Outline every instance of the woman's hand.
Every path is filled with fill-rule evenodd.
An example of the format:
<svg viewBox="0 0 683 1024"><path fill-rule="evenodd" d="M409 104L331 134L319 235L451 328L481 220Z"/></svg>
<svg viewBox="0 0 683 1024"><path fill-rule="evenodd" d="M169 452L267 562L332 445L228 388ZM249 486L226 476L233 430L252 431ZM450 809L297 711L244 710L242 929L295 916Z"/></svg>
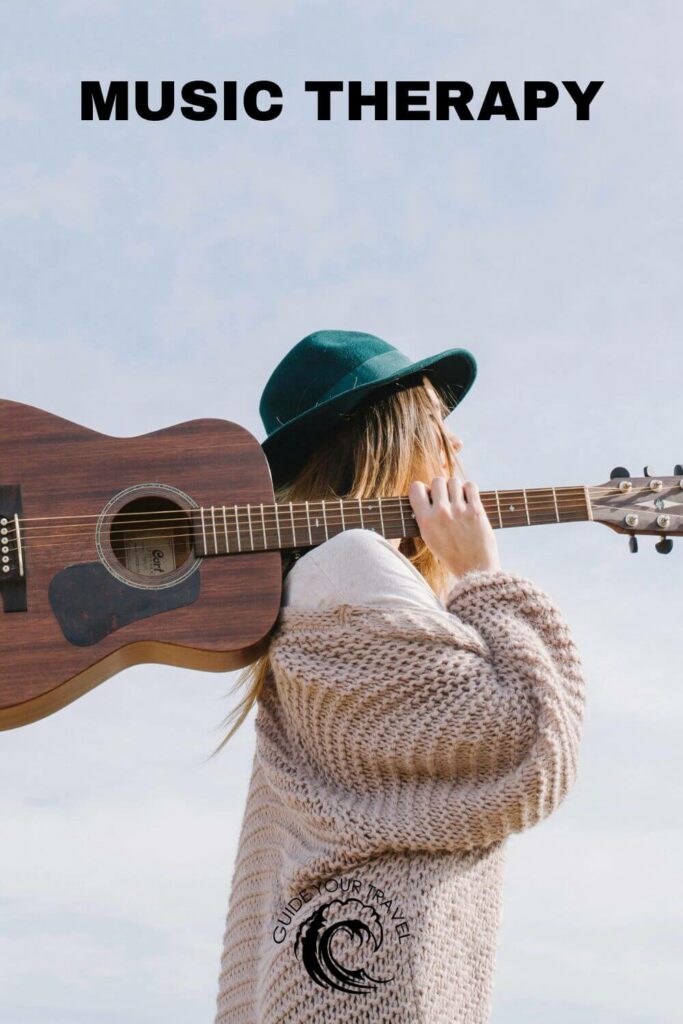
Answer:
<svg viewBox="0 0 683 1024"><path fill-rule="evenodd" d="M409 498L423 540L436 557L454 574L459 576L473 569L495 571L501 569L495 536L482 502L477 485L470 481L464 482L455 477L434 477L430 489L421 481L412 482L409 489Z"/></svg>

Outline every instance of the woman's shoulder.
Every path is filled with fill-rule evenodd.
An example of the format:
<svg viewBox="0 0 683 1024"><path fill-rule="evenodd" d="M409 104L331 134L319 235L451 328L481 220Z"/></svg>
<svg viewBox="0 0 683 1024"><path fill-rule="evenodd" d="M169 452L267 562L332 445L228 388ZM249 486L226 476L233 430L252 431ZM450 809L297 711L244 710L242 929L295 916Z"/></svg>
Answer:
<svg viewBox="0 0 683 1024"><path fill-rule="evenodd" d="M380 534L372 530L358 528L341 532L319 546L310 550L295 563L285 580L284 604L305 608L317 608L337 604L368 604L389 607L405 604L444 610L444 606L425 579L406 557Z"/></svg>

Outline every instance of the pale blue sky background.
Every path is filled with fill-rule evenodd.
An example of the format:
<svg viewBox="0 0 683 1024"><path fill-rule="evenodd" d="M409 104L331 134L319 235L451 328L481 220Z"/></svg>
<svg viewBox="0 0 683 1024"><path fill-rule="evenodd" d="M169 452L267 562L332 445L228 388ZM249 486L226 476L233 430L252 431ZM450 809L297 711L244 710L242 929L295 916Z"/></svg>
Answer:
<svg viewBox="0 0 683 1024"><path fill-rule="evenodd" d="M452 3L406 0L127 2L116 0L0 1L0 335L4 355L1 393L112 434L136 434L202 415L238 420L262 440L257 401L270 369L295 342L312 330L338 327L375 332L416 358L461 344L479 359L479 381L448 424L465 439L465 465L482 488L602 482L619 462L639 473L647 461L666 474L683 455L678 413L681 385L681 12L674 0ZM3 1024L151 1024L212 1021L228 889L253 750L252 718L220 758L203 762L218 740L233 677L146 666L123 673L49 719L0 736L0 1019ZM681 545L663 559L646 540L633 558L624 539L599 526L578 524L499 534L503 564L542 584L562 606L584 655L589 697L578 783L561 809L542 825L509 841L504 911L492 1024L671 1024L680 1017L681 904L680 737L683 715L680 680ZM305 79L469 79L480 93L491 79L506 79L518 99L524 79L605 79L588 122L576 123L568 99L533 122L316 122ZM285 112L276 122L79 122L79 82L84 79L251 81L265 76L285 89Z"/></svg>

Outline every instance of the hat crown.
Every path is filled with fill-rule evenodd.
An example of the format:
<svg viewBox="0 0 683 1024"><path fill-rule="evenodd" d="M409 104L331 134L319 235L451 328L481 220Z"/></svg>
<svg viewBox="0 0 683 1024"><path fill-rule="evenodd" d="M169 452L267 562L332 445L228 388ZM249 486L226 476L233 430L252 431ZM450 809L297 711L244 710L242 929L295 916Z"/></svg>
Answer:
<svg viewBox="0 0 683 1024"><path fill-rule="evenodd" d="M352 372L373 358L392 352L398 365L407 365L410 361L393 346L379 337L362 332L331 330L323 330L309 334L301 340L284 356L267 381L259 405L259 410L266 432L270 434L297 416L329 398L338 390L341 382L350 377L349 388L353 386Z"/></svg>

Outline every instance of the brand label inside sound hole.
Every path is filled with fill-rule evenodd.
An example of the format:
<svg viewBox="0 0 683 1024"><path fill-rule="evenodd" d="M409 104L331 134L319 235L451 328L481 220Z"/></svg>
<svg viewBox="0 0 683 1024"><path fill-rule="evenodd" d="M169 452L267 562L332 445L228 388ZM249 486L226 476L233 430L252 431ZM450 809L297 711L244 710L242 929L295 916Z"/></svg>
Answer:
<svg viewBox="0 0 683 1024"><path fill-rule="evenodd" d="M124 537L124 562L128 570L143 576L157 576L166 574L176 569L175 545L172 537L157 537L152 540L138 537L133 533L126 533Z"/></svg>

